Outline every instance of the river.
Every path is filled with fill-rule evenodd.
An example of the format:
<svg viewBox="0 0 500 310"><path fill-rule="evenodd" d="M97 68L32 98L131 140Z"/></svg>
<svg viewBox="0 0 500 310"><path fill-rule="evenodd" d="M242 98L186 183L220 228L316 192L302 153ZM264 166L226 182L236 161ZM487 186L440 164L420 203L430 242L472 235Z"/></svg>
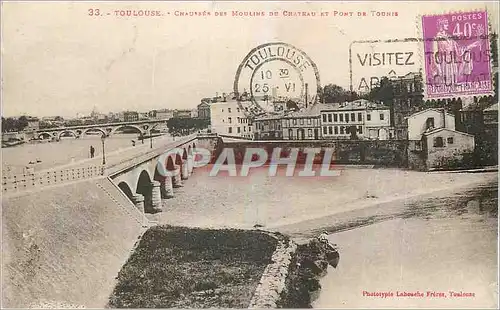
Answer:
<svg viewBox="0 0 500 310"><path fill-rule="evenodd" d="M498 222L498 182L481 185L471 190L426 199L406 206L407 212L373 224L343 231L329 235L330 241L340 246L341 260L337 269L330 268L327 275L321 280L322 289L319 297L312 306L316 308L467 308L498 308L498 266L497 262ZM405 297L405 293L422 293L417 297ZM372 295L383 292L392 294L385 297Z"/></svg>
<svg viewBox="0 0 500 310"><path fill-rule="evenodd" d="M90 156L90 146L95 147L95 157L102 157L102 144L100 135L87 135L79 139L72 137L64 137L58 142L27 143L13 147L6 148L2 148L2 170L3 174L15 174L22 173L26 167L34 167L35 171L43 170L89 158ZM138 135L134 133L132 134L115 134L105 139L105 155L126 150L132 148L132 140L136 140L136 148L147 147L150 143L149 139L145 140L143 144L137 139ZM153 138L153 144L162 139L171 139L168 135Z"/></svg>

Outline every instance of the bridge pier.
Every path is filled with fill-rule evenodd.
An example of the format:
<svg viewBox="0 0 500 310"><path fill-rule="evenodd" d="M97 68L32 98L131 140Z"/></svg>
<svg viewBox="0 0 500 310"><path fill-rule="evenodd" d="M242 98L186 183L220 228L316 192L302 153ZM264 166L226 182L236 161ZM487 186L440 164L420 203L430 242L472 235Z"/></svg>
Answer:
<svg viewBox="0 0 500 310"><path fill-rule="evenodd" d="M132 198L133 202L135 206L141 213L145 213L144 204L144 196L140 194L135 194Z"/></svg>
<svg viewBox="0 0 500 310"><path fill-rule="evenodd" d="M183 159L182 161L181 172L181 179L183 180L187 180L189 176L188 167L188 161L187 159Z"/></svg>
<svg viewBox="0 0 500 310"><path fill-rule="evenodd" d="M187 161L188 175L189 176L191 176L193 172L194 166L194 156L192 155L188 155Z"/></svg>
<svg viewBox="0 0 500 310"><path fill-rule="evenodd" d="M155 212L161 212L162 210L161 195L160 186L162 184L158 181L154 181L152 182L151 183L151 203L152 211Z"/></svg>
<svg viewBox="0 0 500 310"><path fill-rule="evenodd" d="M169 174L170 175L165 176L162 181L160 189L161 189L161 198L163 199L167 199L172 198L174 197L173 184L173 180L172 182L173 176Z"/></svg>
<svg viewBox="0 0 500 310"><path fill-rule="evenodd" d="M179 166L176 166L176 168L173 172L172 181L173 179L173 187L176 188L183 187L183 184L181 176L181 170Z"/></svg>

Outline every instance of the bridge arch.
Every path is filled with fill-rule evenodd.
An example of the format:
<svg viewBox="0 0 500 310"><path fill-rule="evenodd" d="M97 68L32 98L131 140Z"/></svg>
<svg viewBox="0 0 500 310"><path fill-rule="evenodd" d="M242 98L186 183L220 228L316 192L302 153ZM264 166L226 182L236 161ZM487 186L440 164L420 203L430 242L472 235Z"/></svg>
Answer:
<svg viewBox="0 0 500 310"><path fill-rule="evenodd" d="M104 135L106 135L106 133L104 129L96 127L91 127L93 128L88 128L83 130L83 134L85 135L86 134L90 131L99 131Z"/></svg>
<svg viewBox="0 0 500 310"><path fill-rule="evenodd" d="M45 139L47 138L49 139L53 136L48 132L41 132L37 134L37 138L40 139ZM45 136L46 138L43 137Z"/></svg>
<svg viewBox="0 0 500 310"><path fill-rule="evenodd" d="M112 130L111 134L115 134L118 130L126 128L132 128L136 130L139 134L142 134L144 130L143 130L139 127L135 125L127 124L122 125L118 126Z"/></svg>
<svg viewBox="0 0 500 310"><path fill-rule="evenodd" d="M133 197L134 195L131 188L130 187L127 182L123 181L119 183L118 186L122 191L127 196L130 201L134 203Z"/></svg>
<svg viewBox="0 0 500 310"><path fill-rule="evenodd" d="M175 160L174 155L171 155L167 157L166 163L166 167L168 171L174 171L175 169Z"/></svg>
<svg viewBox="0 0 500 310"><path fill-rule="evenodd" d="M152 212L152 182L153 180L148 170L142 170L137 180L136 186L136 190L135 192L144 196L144 204L145 212L149 212L148 213Z"/></svg>
<svg viewBox="0 0 500 310"><path fill-rule="evenodd" d="M59 139L61 138L63 134L68 133L69 133L75 137L75 139L78 135L75 131L69 130L66 130L59 132L57 136L58 140Z"/></svg>

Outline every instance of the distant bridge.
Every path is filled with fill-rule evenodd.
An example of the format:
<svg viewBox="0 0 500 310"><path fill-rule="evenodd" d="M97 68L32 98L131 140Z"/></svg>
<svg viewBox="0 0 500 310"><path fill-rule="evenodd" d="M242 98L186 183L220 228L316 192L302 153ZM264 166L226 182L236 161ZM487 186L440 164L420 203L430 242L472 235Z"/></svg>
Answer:
<svg viewBox="0 0 500 310"><path fill-rule="evenodd" d="M142 135L149 135L153 129L154 129L159 125L166 124L169 119L164 119L162 120L148 120L128 122L110 123L104 124L84 125L52 128L40 129L34 132L34 136L39 139L52 138L59 139L64 134L69 134L75 137L75 138L83 136L90 131L96 132L96 131L100 132L106 136L109 136L117 132L118 130L126 128L132 128Z"/></svg>

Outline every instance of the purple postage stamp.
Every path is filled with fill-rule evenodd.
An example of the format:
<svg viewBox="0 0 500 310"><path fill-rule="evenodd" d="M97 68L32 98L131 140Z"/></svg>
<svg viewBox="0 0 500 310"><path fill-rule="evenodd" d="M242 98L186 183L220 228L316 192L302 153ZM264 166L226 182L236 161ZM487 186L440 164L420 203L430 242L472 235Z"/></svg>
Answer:
<svg viewBox="0 0 500 310"><path fill-rule="evenodd" d="M472 95L480 95L492 92L490 57L490 48L488 36L488 16L486 11L465 12L436 15L422 15L422 26L424 43L427 96L431 98Z"/></svg>

